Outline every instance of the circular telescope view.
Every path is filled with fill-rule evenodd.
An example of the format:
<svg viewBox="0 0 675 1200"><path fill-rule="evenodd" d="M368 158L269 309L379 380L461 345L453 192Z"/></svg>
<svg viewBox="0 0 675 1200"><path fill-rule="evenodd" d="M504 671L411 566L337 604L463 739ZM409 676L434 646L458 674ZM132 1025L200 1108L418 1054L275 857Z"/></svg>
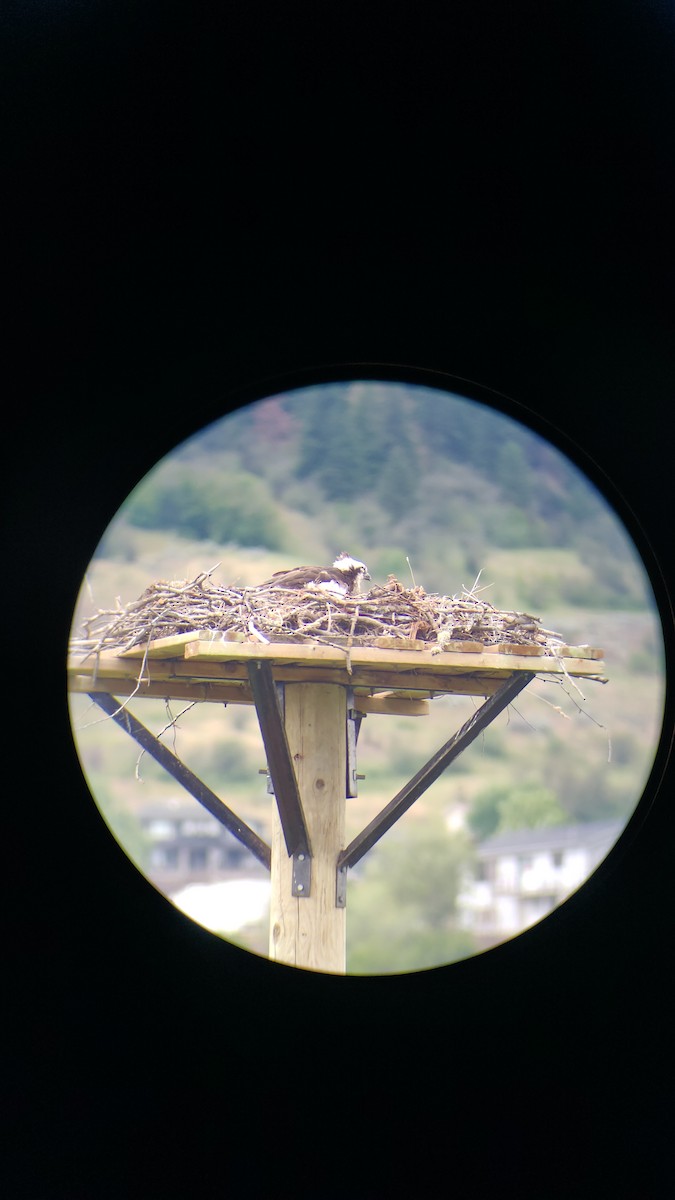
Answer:
<svg viewBox="0 0 675 1200"><path fill-rule="evenodd" d="M649 575L631 535L600 489L552 443L495 407L430 385L356 378L296 388L250 404L195 433L154 466L111 517L82 582L71 629L68 674L71 727L82 771L101 815L124 853L176 909L220 938L277 963L340 975L386 975L424 970L466 959L514 938L543 919L582 887L617 844L643 795L661 738L665 689L663 634Z"/></svg>

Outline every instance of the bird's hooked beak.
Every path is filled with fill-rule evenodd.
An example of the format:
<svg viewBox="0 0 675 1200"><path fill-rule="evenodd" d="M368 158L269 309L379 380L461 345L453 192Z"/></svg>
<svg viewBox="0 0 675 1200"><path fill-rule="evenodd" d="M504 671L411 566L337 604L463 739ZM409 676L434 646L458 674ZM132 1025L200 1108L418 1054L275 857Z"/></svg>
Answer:
<svg viewBox="0 0 675 1200"><path fill-rule="evenodd" d="M369 580L371 580L371 576L369 572L365 569L363 573L363 578Z"/></svg>

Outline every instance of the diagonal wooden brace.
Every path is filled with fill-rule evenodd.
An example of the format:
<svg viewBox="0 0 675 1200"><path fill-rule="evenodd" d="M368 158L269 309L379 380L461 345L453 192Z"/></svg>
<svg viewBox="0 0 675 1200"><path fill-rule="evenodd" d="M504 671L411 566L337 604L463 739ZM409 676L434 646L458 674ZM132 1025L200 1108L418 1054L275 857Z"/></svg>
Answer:
<svg viewBox="0 0 675 1200"><path fill-rule="evenodd" d="M337 867L337 886L338 904L343 900L346 868L353 866L412 805L444 771L449 765L495 718L520 692L534 677L534 673L519 671L509 678L507 682L487 700L422 768L389 803L339 855Z"/></svg>
<svg viewBox="0 0 675 1200"><path fill-rule="evenodd" d="M301 875L308 871L311 855L309 836L301 801L298 785L270 664L256 659L248 664L248 674L264 745L269 769L288 854L294 858L294 863ZM309 892L308 882L298 877L298 894L306 896Z"/></svg>

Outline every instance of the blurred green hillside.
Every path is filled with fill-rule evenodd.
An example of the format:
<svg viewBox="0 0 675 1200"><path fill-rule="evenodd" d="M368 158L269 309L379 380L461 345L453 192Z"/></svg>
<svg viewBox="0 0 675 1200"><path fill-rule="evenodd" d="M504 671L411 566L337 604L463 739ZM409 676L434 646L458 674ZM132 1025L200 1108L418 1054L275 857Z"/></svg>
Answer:
<svg viewBox="0 0 675 1200"><path fill-rule="evenodd" d="M173 536L247 549L265 549L283 562L327 562L344 549L366 560L373 575L384 580L390 571L408 580L408 557L417 582L430 591L452 591L471 584L481 569L493 579L495 605L574 606L637 610L648 604L643 573L616 517L585 477L549 444L509 418L474 403L428 389L367 382L305 389L255 404L198 433L157 466L136 488L103 540L99 553L121 563L134 561L139 549L131 530L167 531Z"/></svg>

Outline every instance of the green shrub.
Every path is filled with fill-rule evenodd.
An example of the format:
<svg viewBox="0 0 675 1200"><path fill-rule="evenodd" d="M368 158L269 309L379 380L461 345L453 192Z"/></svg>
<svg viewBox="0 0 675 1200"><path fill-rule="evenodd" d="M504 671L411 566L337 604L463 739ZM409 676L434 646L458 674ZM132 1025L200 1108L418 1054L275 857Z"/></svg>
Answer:
<svg viewBox="0 0 675 1200"><path fill-rule="evenodd" d="M547 544L547 529L542 521L511 505L505 505L488 510L485 515L485 530L487 539L500 548L509 549L521 549L529 547L538 547Z"/></svg>
<svg viewBox="0 0 675 1200"><path fill-rule="evenodd" d="M255 779L255 767L251 765L247 753L237 741L229 739L217 742L210 750L201 768L204 772L208 771L221 780L223 784L237 782L251 781Z"/></svg>
<svg viewBox="0 0 675 1200"><path fill-rule="evenodd" d="M476 839L481 841L494 834L521 829L541 828L569 822L569 814L563 807L552 789L533 783L525 783L510 788L498 786L485 789L476 796L467 819L469 828Z"/></svg>
<svg viewBox="0 0 675 1200"><path fill-rule="evenodd" d="M185 537L246 546L262 546L275 551L283 547L283 528L266 483L244 471L210 472L199 475L185 464L171 469L151 474L134 492L127 503L126 515L129 522L141 528L172 529Z"/></svg>

